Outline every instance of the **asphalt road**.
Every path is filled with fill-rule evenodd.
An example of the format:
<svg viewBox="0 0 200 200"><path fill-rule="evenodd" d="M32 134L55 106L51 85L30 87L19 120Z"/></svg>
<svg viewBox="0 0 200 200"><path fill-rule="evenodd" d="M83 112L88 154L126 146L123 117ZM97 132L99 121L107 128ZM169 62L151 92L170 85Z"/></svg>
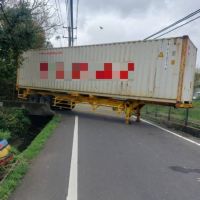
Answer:
<svg viewBox="0 0 200 200"><path fill-rule="evenodd" d="M139 123L134 122L130 125L125 125L123 118L111 116L109 111L103 110L99 113L88 113L81 109L75 111L62 113L62 122L56 130L54 134L48 141L44 149L38 157L34 160L28 173L20 185L9 200L114 200L200 200L200 146L185 140L153 126L143 122ZM77 116L77 132L78 138L75 142L75 116ZM68 195L69 192L77 194Z"/></svg>

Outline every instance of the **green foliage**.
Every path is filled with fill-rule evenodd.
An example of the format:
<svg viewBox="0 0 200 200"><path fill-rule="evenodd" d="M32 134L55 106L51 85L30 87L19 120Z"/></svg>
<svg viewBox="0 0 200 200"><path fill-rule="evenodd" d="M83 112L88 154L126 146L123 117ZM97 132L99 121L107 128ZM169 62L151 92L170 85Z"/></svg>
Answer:
<svg viewBox="0 0 200 200"><path fill-rule="evenodd" d="M24 159L20 158L19 161L14 169L6 179L0 188L0 199L3 200L7 200L11 191L13 191L24 175L27 171L28 167L28 164Z"/></svg>
<svg viewBox="0 0 200 200"><path fill-rule="evenodd" d="M6 140L10 139L11 135L12 134L8 131L6 131L0 130L0 140L6 139Z"/></svg>
<svg viewBox="0 0 200 200"><path fill-rule="evenodd" d="M9 175L0 185L0 199L3 200L8 200L9 196L11 193L17 186L25 174L27 172L29 163L32 159L36 157L43 147L48 138L52 135L53 131L57 126L60 120L59 116L55 116L47 125L35 139L27 149L21 154L16 157L16 165Z"/></svg>
<svg viewBox="0 0 200 200"><path fill-rule="evenodd" d="M3 43L7 50L11 47L11 48L17 52L13 53L20 53L29 49L34 48L42 47L44 43L45 39L45 35L43 30L33 18L32 15L30 7L29 9L29 4L25 2L23 2L14 7L6 7L4 12L5 12L1 18L3 22L3 26L2 37L0 37L7 41ZM7 19L6 21L5 16L5 14Z"/></svg>
<svg viewBox="0 0 200 200"><path fill-rule="evenodd" d="M18 136L22 137L27 133L28 129L29 128L31 123L28 117L27 116L26 111L21 109L11 108L1 108L0 111L0 129L4 130L2 131L7 131L11 132L11 135L14 136L18 135Z"/></svg>
<svg viewBox="0 0 200 200"><path fill-rule="evenodd" d="M45 43L45 32L33 15L29 3L24 1L20 1L19 3L14 6L10 7L8 5L3 7L3 11L0 12L0 25L1 23L0 30L0 96L5 99L10 98L14 96L17 69L20 65L22 61L22 54L29 49L33 49L43 47Z"/></svg>
<svg viewBox="0 0 200 200"><path fill-rule="evenodd" d="M37 48L42 47L45 41L45 34L43 29L33 17L28 3L24 2L17 4L17 6L13 7L6 7L4 8L4 12L0 15L0 19L2 26L0 29L0 45L3 55L6 56L7 52L11 51L12 58L18 59L18 56L25 51L29 49Z"/></svg>
<svg viewBox="0 0 200 200"><path fill-rule="evenodd" d="M56 127L60 121L60 118L57 116L56 115L40 133L34 140L31 144L22 154L24 158L30 161L31 160L35 157L36 157L43 147L46 141L50 136L53 132L53 131Z"/></svg>

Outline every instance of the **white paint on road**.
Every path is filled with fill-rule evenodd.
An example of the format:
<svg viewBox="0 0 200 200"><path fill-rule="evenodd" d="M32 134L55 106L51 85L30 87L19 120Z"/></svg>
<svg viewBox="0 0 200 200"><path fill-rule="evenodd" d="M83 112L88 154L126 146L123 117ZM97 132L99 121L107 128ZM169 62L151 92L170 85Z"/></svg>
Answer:
<svg viewBox="0 0 200 200"><path fill-rule="evenodd" d="M200 146L200 143L197 142L186 137L180 135L174 132L164 128L160 126L146 120L142 119L140 120L146 123L158 128L171 134L182 139L198 146ZM110 110L110 112L108 115L109 110L103 109L100 110L104 111L104 113L98 113L98 111L96 111L95 114L101 114L99 115L103 114L105 115L105 111L108 116L116 116L116 115L112 113L114 112ZM90 111L82 111L81 109L81 112L88 113L94 113L92 110L92 112ZM136 118L135 116L132 117Z"/></svg>
<svg viewBox="0 0 200 200"><path fill-rule="evenodd" d="M72 154L71 159L70 172L69 181L68 190L68 194L66 198L66 200L77 200L78 198L78 116L75 116L75 120L74 133L73 137Z"/></svg>
<svg viewBox="0 0 200 200"><path fill-rule="evenodd" d="M200 146L200 143L197 142L188 138L182 136L176 133L162 127L146 120L142 119L140 120L142 121L153 126L158 128L171 134L184 140L194 144L198 146Z"/></svg>

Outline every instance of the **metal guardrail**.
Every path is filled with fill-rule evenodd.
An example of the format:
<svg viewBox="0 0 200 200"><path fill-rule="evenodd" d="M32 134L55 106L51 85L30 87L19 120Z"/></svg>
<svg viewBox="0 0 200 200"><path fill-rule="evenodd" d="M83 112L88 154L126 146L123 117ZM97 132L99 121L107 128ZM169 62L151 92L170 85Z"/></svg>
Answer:
<svg viewBox="0 0 200 200"><path fill-rule="evenodd" d="M200 102L196 104L196 107L194 103L194 107L190 109L176 108L166 106L154 105L145 105L143 109L142 110L142 115L145 116L153 118L159 120L165 120L165 121L170 123L172 122L177 123L183 126L187 127L191 127L199 129L200 132Z"/></svg>
<svg viewBox="0 0 200 200"><path fill-rule="evenodd" d="M194 86L196 88L200 87L200 79L199 81L195 81Z"/></svg>

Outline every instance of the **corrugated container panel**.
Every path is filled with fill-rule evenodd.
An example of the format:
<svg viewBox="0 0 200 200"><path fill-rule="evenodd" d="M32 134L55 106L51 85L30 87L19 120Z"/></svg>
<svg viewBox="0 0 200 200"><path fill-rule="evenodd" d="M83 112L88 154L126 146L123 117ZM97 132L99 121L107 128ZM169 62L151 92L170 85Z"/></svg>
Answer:
<svg viewBox="0 0 200 200"><path fill-rule="evenodd" d="M116 98L133 99L141 99L153 101L173 102L180 101L192 101L192 95L193 79L196 60L196 55L197 49L187 37L174 38L155 40L130 42L107 44L84 46L68 48L45 49L27 52L24 56L24 61L19 71L19 86L24 87L29 87L42 90L42 89L57 90L64 92L74 92L92 94L103 96L112 96ZM88 71L81 73L81 77L78 81L72 77L73 63L88 63ZM102 79L97 79L96 75L97 71L104 71L104 63L112 63L112 78ZM64 78L60 80L56 79L56 62L64 63ZM41 73L40 68L40 63L48 63L48 79L39 78ZM118 75L123 71L128 70L128 63L134 63L134 71L128 72L128 78L123 79ZM183 55L183 42L187 41L187 49L185 55ZM184 69L183 78L182 82L180 81L181 73L180 69ZM181 99L178 98L180 88L181 86ZM182 66L184 57L185 59L185 66Z"/></svg>
<svg viewBox="0 0 200 200"><path fill-rule="evenodd" d="M186 53L187 53L186 61L186 65L184 75L183 85L182 98L183 99L186 101L190 101L192 99L193 95L194 80L195 68L193 67L196 63L195 64L197 54L196 53L196 49L194 45L191 41L189 41L188 48Z"/></svg>

